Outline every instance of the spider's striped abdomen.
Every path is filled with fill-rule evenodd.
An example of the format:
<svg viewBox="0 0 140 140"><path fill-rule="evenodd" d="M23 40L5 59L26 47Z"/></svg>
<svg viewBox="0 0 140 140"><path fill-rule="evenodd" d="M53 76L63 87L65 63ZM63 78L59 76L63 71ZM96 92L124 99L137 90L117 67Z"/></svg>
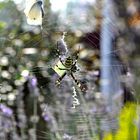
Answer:
<svg viewBox="0 0 140 140"><path fill-rule="evenodd" d="M65 62L65 67L71 69L71 68L73 64L73 59L69 57L68 57Z"/></svg>

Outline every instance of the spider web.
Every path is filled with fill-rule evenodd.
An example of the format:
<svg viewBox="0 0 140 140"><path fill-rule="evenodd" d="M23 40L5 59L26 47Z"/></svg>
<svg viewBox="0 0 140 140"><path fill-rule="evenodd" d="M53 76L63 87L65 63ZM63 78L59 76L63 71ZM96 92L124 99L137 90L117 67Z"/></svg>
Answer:
<svg viewBox="0 0 140 140"><path fill-rule="evenodd" d="M83 108L87 108L87 110L91 110L89 109L94 106L90 100L90 104L88 104L83 100L85 100L83 96L79 91L78 99L82 102L78 108L77 106L75 111L74 111L70 108L72 103L71 99L72 95L72 91L71 86L72 88L73 84L70 78L68 77L67 77L63 80L66 82L62 82L60 89L54 87L53 83L54 81L49 85L53 91L54 94L56 94L56 97L53 96L54 99L52 99L52 93L51 95L47 94L46 88L41 91L46 93L45 97L48 101L50 100L49 106L50 104L50 106L54 104L57 106L56 110L60 111L61 109L61 112L59 112L60 117L59 120L61 122L57 123L61 126L56 126L61 128L59 129L60 133L62 133L66 134L70 137L74 135L74 139L85 139L90 137L90 132L91 131L95 131L96 130L92 130L94 126L95 120L93 118L96 113L97 113L98 116L98 112L95 111L94 114L89 117L88 121L87 123L86 117L86 113L81 111L83 106ZM122 47L118 49L114 48L113 52L112 51L105 55L110 55L112 58L112 63L110 67L111 71L112 78L119 82L113 84L114 88L112 89L116 89L117 92L119 87L120 90L120 82L119 75L120 75L123 68L123 67L127 67L127 66L123 64L118 60L115 58L117 54L119 54L122 50L124 54L124 48ZM47 39L49 30L49 26L53 26L51 23L46 26L45 25L43 26L43 30L39 32L39 36L38 41L34 41L34 37L33 39L31 35L30 37L31 39L27 41L23 46L36 48L40 46L41 42L46 39ZM7 37L0 37L1 47L3 52L4 52L6 47L7 47L7 42L12 42L15 40L19 39L23 36L28 36L28 34L30 30L26 31L23 31L16 36L12 38L10 35L7 39ZM14 55L14 51L13 53L13 57L16 57L16 62L20 67L21 63L25 65L25 64L29 59L27 55L25 58L23 56L22 59L20 59L22 55L22 50L25 48L20 48L18 53ZM96 35L92 35L87 37L88 41L93 45L89 46L93 49L98 49L97 45L92 39L100 40L99 35L99 34ZM37 130L37 135L38 139L43 139L47 138L50 134L45 131L39 130ZM75 128L78 132L75 134L71 128L73 126L69 125L73 122L74 124L75 122L78 124L78 128ZM47 70L52 67L50 66L45 67L44 64L46 65L49 63L42 63L39 65L43 65L43 68L45 72ZM89 95L86 95L88 99L92 93L90 90L91 89L93 88L89 81ZM81 132L85 131L84 136L78 136L77 134ZM77 73L76 75L79 77L83 77L84 74ZM50 74L48 73L46 74L48 78L52 78L52 75L48 75ZM31 31L34 31L38 27L34 27ZM110 118L109 122L113 124L113 119L111 120ZM90 130L89 132L88 128L86 127L90 125ZM57 31L58 26L53 30ZM89 76L91 75L87 75L88 79L90 82ZM9 53L4 56L9 56ZM46 22L46 19L44 19L44 23ZM108 124L103 125L107 127ZM10 46L14 47L14 44ZM46 85L40 85L44 87ZM95 136L91 136L95 138L97 137ZM93 122L89 121L92 120L93 119ZM67 128L65 131L63 129ZM102 113L99 116L101 117ZM42 57L40 57L41 61ZM109 66L105 66L103 67L107 67ZM74 112L73 114L70 112ZM63 123L66 125L62 125ZM108 129L110 128L106 128L104 129ZM30 67L30 63L29 66L27 67ZM69 126L67 126L68 123ZM40 79L42 78L41 76ZM51 107L50 108L53 110Z"/></svg>

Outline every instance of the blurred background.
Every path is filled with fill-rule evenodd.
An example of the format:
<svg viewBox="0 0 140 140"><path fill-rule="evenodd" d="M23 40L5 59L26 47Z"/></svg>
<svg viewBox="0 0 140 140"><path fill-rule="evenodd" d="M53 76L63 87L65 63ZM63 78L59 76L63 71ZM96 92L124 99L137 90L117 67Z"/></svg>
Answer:
<svg viewBox="0 0 140 140"><path fill-rule="evenodd" d="M140 39L140 2L137 0L125 0L121 1L109 0L64 0L44 0L44 8L45 14L43 18L42 30L40 26L32 26L27 24L26 17L24 13L25 5L25 0L0 0L0 140L135 140L140 139L140 117L139 103L140 99L139 90L140 79L139 81L140 51L139 47ZM66 48L69 54L79 53L79 57L77 64L80 70L74 73L76 79L81 81L86 90L82 91L75 83L71 77L67 75L63 78L60 87L56 87L55 83L59 75L53 68L57 63L59 59L57 49L57 43L63 40L64 42L59 49L62 53ZM66 32L64 40L63 38L63 32Z"/></svg>

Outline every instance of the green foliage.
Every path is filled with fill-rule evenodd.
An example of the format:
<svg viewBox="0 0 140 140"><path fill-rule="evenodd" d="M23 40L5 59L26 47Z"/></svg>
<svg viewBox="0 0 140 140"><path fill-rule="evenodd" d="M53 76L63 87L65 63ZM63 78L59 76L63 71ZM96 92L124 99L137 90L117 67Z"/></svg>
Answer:
<svg viewBox="0 0 140 140"><path fill-rule="evenodd" d="M104 140L135 140L139 139L137 137L138 130L136 124L137 114L136 110L137 108L136 104L132 103L127 103L123 108L120 113L119 118L119 124L120 126L117 132L115 133L107 133L104 138Z"/></svg>
<svg viewBox="0 0 140 140"><path fill-rule="evenodd" d="M6 27L6 23L1 21L0 22L0 31L4 28Z"/></svg>

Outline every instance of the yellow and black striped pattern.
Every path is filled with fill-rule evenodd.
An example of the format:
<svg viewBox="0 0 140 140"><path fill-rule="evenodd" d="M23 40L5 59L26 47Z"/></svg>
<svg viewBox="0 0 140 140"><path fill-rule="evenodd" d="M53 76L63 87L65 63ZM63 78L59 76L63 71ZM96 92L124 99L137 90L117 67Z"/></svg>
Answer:
<svg viewBox="0 0 140 140"><path fill-rule="evenodd" d="M68 57L65 61L64 65L65 65L66 68L71 69L71 68L73 64L73 59L70 57Z"/></svg>

